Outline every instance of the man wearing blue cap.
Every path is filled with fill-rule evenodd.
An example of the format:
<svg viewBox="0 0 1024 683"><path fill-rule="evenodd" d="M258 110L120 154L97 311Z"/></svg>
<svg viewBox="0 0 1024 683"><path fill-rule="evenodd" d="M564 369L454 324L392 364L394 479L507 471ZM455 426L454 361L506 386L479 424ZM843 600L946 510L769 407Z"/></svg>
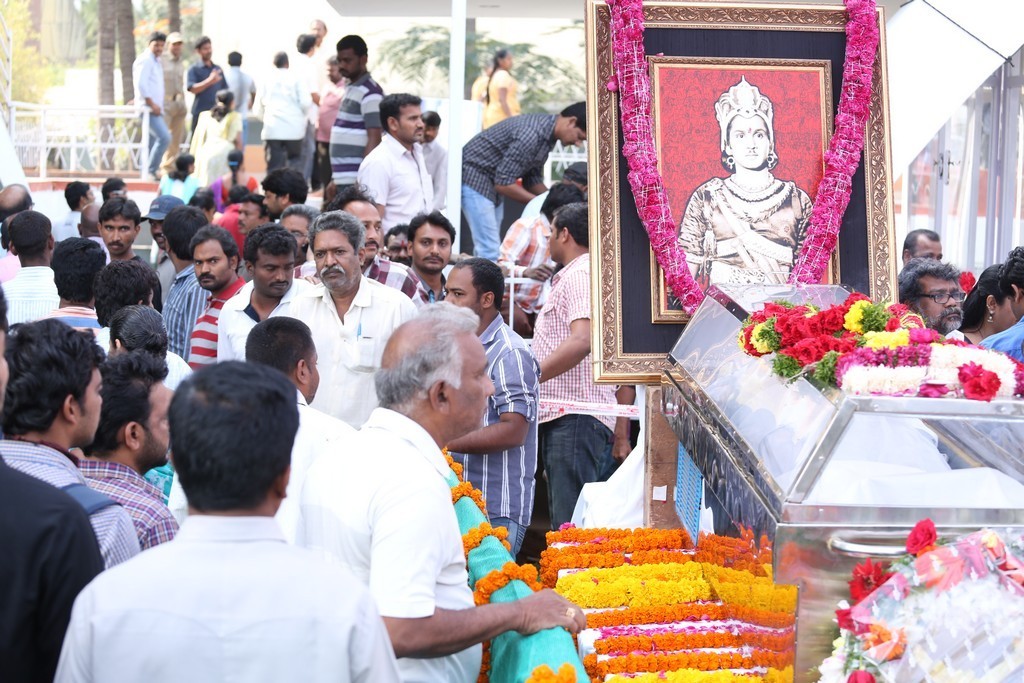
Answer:
<svg viewBox="0 0 1024 683"><path fill-rule="evenodd" d="M149 222L150 233L153 241L159 248L156 265L156 270L162 293L162 297L154 296L154 305L157 311L161 311L177 271L169 256L167 244L163 229L163 222L167 214L175 207L185 205L181 199L170 195L161 195L156 197L150 206L148 213L142 218Z"/></svg>

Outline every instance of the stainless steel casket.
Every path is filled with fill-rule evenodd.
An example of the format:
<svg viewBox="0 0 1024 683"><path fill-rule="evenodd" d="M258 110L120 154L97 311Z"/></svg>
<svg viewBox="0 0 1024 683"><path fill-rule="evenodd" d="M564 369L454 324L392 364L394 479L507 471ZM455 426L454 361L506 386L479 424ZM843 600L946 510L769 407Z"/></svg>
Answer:
<svg viewBox="0 0 1024 683"><path fill-rule="evenodd" d="M770 359L745 355L737 341L743 320L766 301L779 300L827 306L844 301L849 292L839 286L713 286L669 355L675 367L663 377L662 408L681 444L702 473L719 530L732 521L773 539L775 581L799 585L796 680L818 680L814 668L832 651L836 602L847 597L852 568L865 557L885 558L903 554L906 535L917 521L930 516L945 537L986 527L1017 527L1024 534L1024 401L998 400L988 403L963 399L855 396L801 378L788 382L772 374Z"/></svg>

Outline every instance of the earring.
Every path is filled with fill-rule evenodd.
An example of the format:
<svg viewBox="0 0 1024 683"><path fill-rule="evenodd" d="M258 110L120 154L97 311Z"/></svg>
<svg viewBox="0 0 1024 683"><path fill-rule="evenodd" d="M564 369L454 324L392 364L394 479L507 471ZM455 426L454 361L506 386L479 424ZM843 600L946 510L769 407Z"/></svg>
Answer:
<svg viewBox="0 0 1024 683"><path fill-rule="evenodd" d="M735 161L732 155L726 157L726 166L732 171L735 167Z"/></svg>
<svg viewBox="0 0 1024 683"><path fill-rule="evenodd" d="M994 310L990 308L989 310L988 308L988 315L987 322L991 323L994 322Z"/></svg>
<svg viewBox="0 0 1024 683"><path fill-rule="evenodd" d="M769 170L774 169L778 162L778 156L773 152L771 152L767 155L766 160Z"/></svg>

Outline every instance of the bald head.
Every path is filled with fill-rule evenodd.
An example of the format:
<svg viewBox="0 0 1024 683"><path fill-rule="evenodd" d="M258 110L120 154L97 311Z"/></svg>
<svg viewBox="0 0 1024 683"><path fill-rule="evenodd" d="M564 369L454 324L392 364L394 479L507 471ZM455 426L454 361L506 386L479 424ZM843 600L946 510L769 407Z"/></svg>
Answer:
<svg viewBox="0 0 1024 683"><path fill-rule="evenodd" d="M88 205L82 210L81 215L80 222L78 226L80 236L86 238L99 236L98 221L99 206L94 203Z"/></svg>
<svg viewBox="0 0 1024 683"><path fill-rule="evenodd" d="M15 184L3 188L0 192L0 221L4 221L9 217L15 214L31 209L33 204L28 188L22 185Z"/></svg>

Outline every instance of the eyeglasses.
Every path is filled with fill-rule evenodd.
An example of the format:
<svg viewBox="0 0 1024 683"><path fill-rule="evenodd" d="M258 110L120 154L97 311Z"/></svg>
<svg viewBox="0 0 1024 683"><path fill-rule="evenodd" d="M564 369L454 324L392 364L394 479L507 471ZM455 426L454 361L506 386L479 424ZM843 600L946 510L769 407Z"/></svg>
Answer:
<svg viewBox="0 0 1024 683"><path fill-rule="evenodd" d="M929 298L939 305L948 303L951 299L958 303L962 303L965 298L965 293L961 291L957 291L953 292L941 292L929 294L922 294L917 298Z"/></svg>

